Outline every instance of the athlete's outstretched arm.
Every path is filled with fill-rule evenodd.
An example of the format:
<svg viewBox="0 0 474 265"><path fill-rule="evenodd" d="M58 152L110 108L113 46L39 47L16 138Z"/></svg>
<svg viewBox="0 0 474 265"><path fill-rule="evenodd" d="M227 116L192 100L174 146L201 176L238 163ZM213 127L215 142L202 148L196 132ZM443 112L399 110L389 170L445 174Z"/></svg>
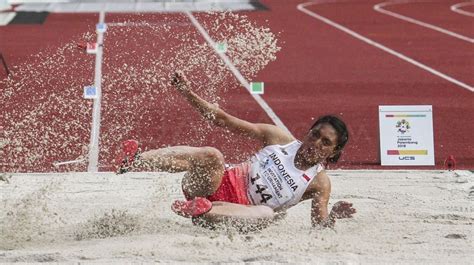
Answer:
<svg viewBox="0 0 474 265"><path fill-rule="evenodd" d="M351 218L356 211L352 206L352 203L341 201L337 202L332 208L330 214L328 211L328 204L331 191L331 186L330 181L328 177L324 171L317 175L316 191L312 200L311 215L311 219L313 227L334 227L336 219L347 218Z"/></svg>
<svg viewBox="0 0 474 265"><path fill-rule="evenodd" d="M227 129L233 132L241 134L262 141L264 145L281 144L285 144L294 140L293 137L275 125L259 123L252 123L233 116L227 113L218 107L217 104L212 104L199 97L198 95L191 90L189 82L181 72L178 72L173 75L172 83L176 88L190 103L194 107L201 113L203 117L212 122L216 125Z"/></svg>
<svg viewBox="0 0 474 265"><path fill-rule="evenodd" d="M321 172L316 178L317 181L315 187L315 191L313 195L312 203L311 208L311 221L313 226L333 227L335 223L335 218L329 214L328 209L328 204L331 191L331 184L328 177L325 173Z"/></svg>

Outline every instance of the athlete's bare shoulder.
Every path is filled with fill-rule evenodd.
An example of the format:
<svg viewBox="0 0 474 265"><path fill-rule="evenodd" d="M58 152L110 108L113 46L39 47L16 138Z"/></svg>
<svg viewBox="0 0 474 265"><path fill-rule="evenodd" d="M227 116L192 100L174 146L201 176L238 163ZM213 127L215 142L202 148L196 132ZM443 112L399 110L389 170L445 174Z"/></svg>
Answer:
<svg viewBox="0 0 474 265"><path fill-rule="evenodd" d="M310 184L304 194L302 199L305 200L314 198L316 195L321 194L329 194L331 191L331 184L330 179L325 170L320 171Z"/></svg>
<svg viewBox="0 0 474 265"><path fill-rule="evenodd" d="M293 136L281 128L275 125L269 124L258 124L258 125L265 136L264 142L264 146L273 145L284 145L296 140Z"/></svg>

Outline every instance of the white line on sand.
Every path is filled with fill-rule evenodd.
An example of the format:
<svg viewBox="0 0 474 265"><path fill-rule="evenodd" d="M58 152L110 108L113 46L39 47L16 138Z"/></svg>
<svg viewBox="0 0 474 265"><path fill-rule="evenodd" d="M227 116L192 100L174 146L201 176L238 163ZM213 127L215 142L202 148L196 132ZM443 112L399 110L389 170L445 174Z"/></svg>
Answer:
<svg viewBox="0 0 474 265"><path fill-rule="evenodd" d="M318 4L318 2L308 2L306 3L298 4L297 9L306 14L321 21L334 27L352 36L386 52L401 59L414 65L430 73L446 80L450 82L468 90L474 93L474 87L453 78L432 68L413 59L402 54L383 45L361 35L347 28L313 12L305 8L306 6L311 5Z"/></svg>
<svg viewBox="0 0 474 265"><path fill-rule="evenodd" d="M463 2L461 3L455 4L450 7L450 8L452 11L463 15L470 16L474 17L474 13L466 11L461 9L461 7L467 6L474 5L474 2Z"/></svg>
<svg viewBox="0 0 474 265"><path fill-rule="evenodd" d="M474 39L462 35L445 29L428 23L417 20L413 18L409 17L390 11L383 9L383 7L400 4L413 3L417 3L415 2L398 1L396 2L385 2L374 5L373 8L376 11L396 18L424 27L440 32L467 42L474 43Z"/></svg>
<svg viewBox="0 0 474 265"><path fill-rule="evenodd" d="M243 86L250 92L250 86L249 82L245 79L239 71L227 56L223 53L218 52L216 48L216 44L215 43L206 31L196 19L192 14L192 13L187 11L185 13L191 21L208 43L220 57L225 63L234 75ZM263 109L276 125L291 135L292 135L288 129L267 103L259 96L261 95L256 95L251 93L251 95Z"/></svg>
<svg viewBox="0 0 474 265"><path fill-rule="evenodd" d="M98 97L94 99L92 124L91 133L89 155L88 168L88 172L98 172L99 144L99 140L101 117L101 87L102 65L103 46L103 42L104 34L101 32L97 32L97 38L98 50L96 55L95 68L95 75L94 84L97 90ZM101 11L99 14L99 23L104 23L105 19L105 12Z"/></svg>

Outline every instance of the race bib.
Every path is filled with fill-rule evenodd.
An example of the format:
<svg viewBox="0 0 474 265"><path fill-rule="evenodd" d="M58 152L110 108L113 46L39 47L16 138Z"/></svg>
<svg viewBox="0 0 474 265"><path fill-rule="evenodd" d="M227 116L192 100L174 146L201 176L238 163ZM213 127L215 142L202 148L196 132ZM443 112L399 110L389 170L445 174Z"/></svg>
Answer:
<svg viewBox="0 0 474 265"><path fill-rule="evenodd" d="M271 159L266 159L252 167L251 175L249 174L249 194L255 204L269 205L273 209L286 204L285 203L293 199L295 195L292 188L285 177L290 178L282 173Z"/></svg>

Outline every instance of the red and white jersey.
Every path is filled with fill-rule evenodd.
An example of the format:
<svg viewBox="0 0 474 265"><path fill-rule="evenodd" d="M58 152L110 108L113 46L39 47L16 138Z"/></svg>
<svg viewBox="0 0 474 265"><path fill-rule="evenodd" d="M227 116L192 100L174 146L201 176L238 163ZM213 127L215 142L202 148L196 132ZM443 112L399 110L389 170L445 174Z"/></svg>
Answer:
<svg viewBox="0 0 474 265"><path fill-rule="evenodd" d="M264 205L270 207L275 210L285 209L297 204L301 199L307 188L316 175L324 169L323 165L318 164L305 171L296 168L294 162L297 151L301 145L301 142L297 140L285 145L271 145L263 148L250 159L250 170L247 179L247 195L252 205Z"/></svg>

